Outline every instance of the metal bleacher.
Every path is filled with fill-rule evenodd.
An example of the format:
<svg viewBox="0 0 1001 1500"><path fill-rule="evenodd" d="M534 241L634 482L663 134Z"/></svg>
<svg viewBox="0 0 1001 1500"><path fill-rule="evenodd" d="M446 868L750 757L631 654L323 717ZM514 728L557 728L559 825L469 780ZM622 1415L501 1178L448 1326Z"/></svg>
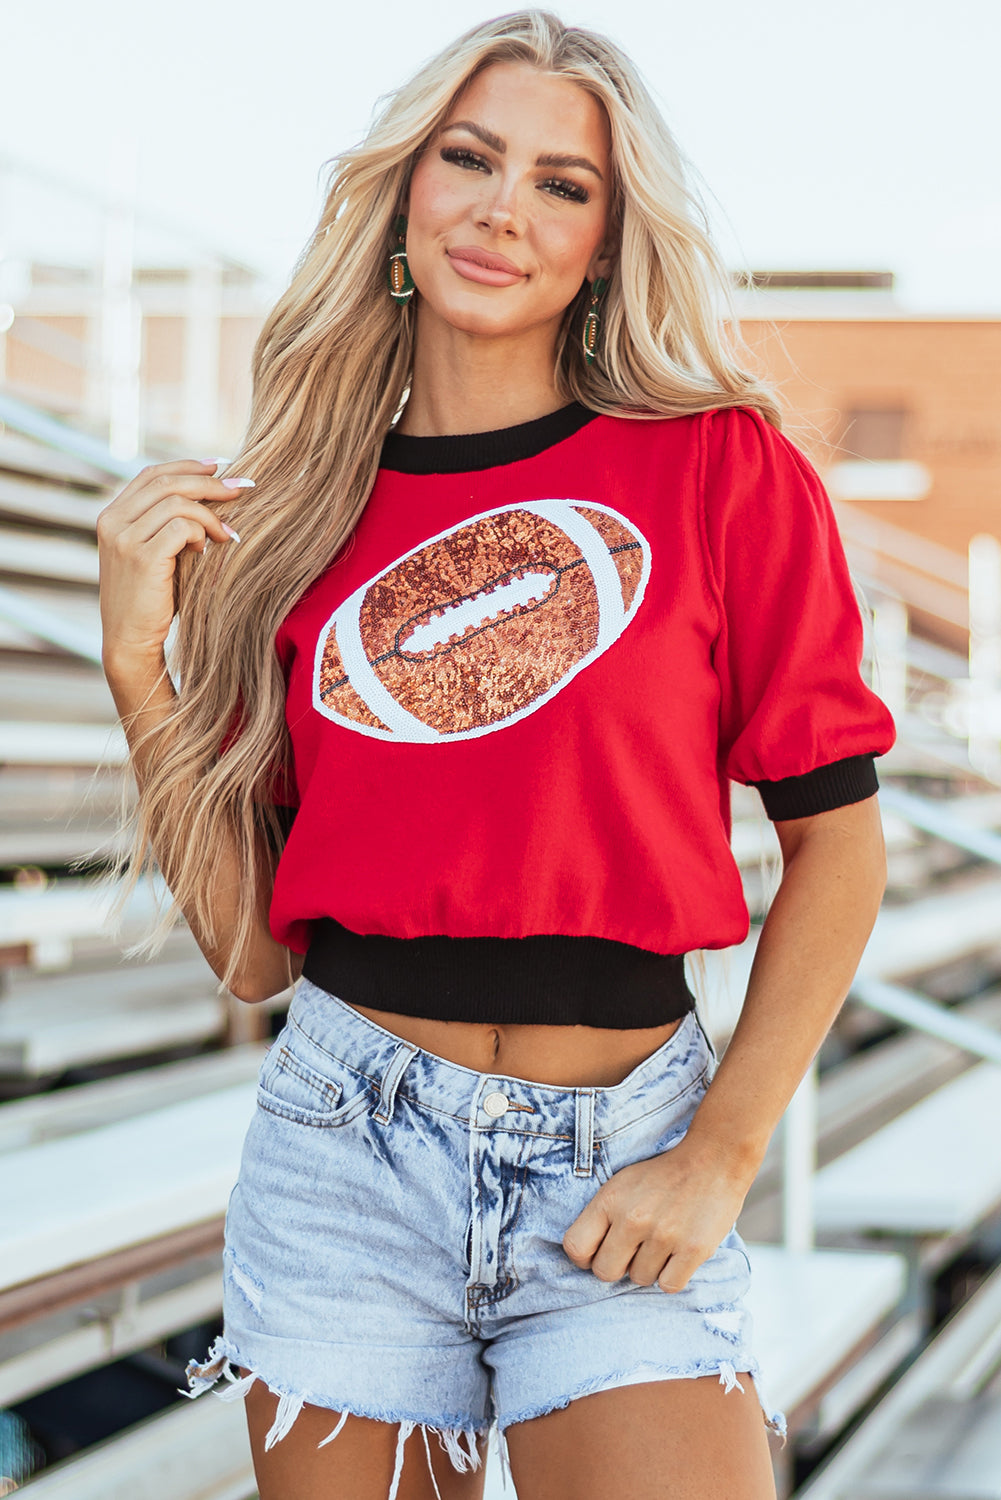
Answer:
<svg viewBox="0 0 1001 1500"><path fill-rule="evenodd" d="M158 899L154 883L142 883L116 935L91 869L73 862L110 848L126 753L100 663L94 518L130 469L48 422L34 427L0 399L0 732L0 923L0 1409L129 1355L166 1366L164 1340L219 1318L223 1220L266 1042L260 1020L289 998L247 1008L223 992L182 924L154 960L124 959L121 948L141 933ZM752 1259L751 1309L768 1397L789 1416L790 1444L773 1455L780 1500L918 1500L1001 1492L934 1488L934 1464L973 1432L970 1464L992 1454L990 1430L1001 1409L996 1372L1001 1356L1001 986L1001 781L971 766L965 742L921 715L920 687L958 670L956 652L922 638L900 724L921 724L880 762L881 803L890 869L888 892L849 998L768 1151L738 1222ZM249 1500L255 1493L242 1406L208 1396L193 1402L175 1404L28 1478L21 1487L41 1500L117 1500L144 1494L178 1500ZM762 915L778 877L778 844L754 793L734 787L733 845L754 920L747 943L724 954L706 953L706 976L691 975L709 1032L722 1051L736 1021ZM956 1298L942 1327L935 1294L962 1256L979 1258L980 1282ZM921 1488L900 1483L920 1434ZM488 1463L486 1500L505 1495L493 1452ZM863 571L878 611L884 588L869 562Z"/></svg>

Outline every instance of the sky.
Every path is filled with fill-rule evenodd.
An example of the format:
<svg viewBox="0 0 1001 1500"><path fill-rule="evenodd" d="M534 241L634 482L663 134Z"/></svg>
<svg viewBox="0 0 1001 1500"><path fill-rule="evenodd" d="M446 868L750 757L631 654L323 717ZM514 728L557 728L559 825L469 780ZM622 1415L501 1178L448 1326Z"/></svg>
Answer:
<svg viewBox="0 0 1001 1500"><path fill-rule="evenodd" d="M906 311L1001 316L1001 112L998 107L997 59L1001 52L1000 0L755 0L688 0L619 0L613 5L576 0L556 8L566 22L602 29L636 59L697 177L729 265L767 269L878 269L896 272L899 302ZM95 217L84 201L48 184L51 178L101 194L132 171L137 200L147 219L173 226L180 256L197 244L227 253L262 271L280 291L320 211L325 163L363 136L376 101L461 30L508 8L448 1L382 0L379 5L311 0L173 0L170 8L128 0L34 0L6 7L0 37L0 156L18 168L0 175L0 301L6 259L40 248L55 256L93 242Z"/></svg>

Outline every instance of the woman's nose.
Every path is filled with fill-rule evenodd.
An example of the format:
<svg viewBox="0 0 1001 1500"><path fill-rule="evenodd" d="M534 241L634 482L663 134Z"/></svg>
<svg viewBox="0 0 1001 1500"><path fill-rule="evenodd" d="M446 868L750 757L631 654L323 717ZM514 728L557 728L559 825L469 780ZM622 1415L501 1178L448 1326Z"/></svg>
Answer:
<svg viewBox="0 0 1001 1500"><path fill-rule="evenodd" d="M522 191L517 184L498 180L492 191L486 195L481 204L479 218L482 226L495 234L519 235L524 232L525 209Z"/></svg>

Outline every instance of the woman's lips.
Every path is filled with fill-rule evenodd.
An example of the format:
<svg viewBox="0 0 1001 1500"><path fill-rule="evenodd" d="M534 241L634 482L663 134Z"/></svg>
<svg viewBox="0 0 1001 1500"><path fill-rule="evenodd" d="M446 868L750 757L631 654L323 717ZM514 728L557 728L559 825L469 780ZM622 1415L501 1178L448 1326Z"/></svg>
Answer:
<svg viewBox="0 0 1001 1500"><path fill-rule="evenodd" d="M526 275L504 257L491 254L474 247L455 247L446 251L454 269L465 278L482 284L494 286L510 286L524 279Z"/></svg>

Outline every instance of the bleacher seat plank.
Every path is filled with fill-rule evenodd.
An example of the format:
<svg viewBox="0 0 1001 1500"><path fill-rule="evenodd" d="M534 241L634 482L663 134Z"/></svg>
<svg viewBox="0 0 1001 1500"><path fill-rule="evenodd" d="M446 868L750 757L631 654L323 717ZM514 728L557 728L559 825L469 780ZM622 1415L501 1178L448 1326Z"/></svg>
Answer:
<svg viewBox="0 0 1001 1500"><path fill-rule="evenodd" d="M103 491L113 484L124 482L115 479L116 469L106 469L75 455L17 432L9 425L0 429L0 468L11 472L38 476L42 480L53 482L53 489L59 491L67 484L74 486L85 486L92 492ZM0 422L9 421L5 413Z"/></svg>
<svg viewBox="0 0 1001 1500"><path fill-rule="evenodd" d="M751 1287L745 1302L754 1320L754 1345L761 1367L766 1396L787 1414L807 1398L881 1322L898 1305L905 1286L906 1264L903 1256L893 1252L840 1251L836 1250L793 1251L772 1244L748 1243L748 1253L752 1270Z"/></svg>
<svg viewBox="0 0 1001 1500"><path fill-rule="evenodd" d="M84 724L49 722L8 722L0 723L0 762L28 765L104 766L124 765L128 758L127 741L120 725Z"/></svg>
<svg viewBox="0 0 1001 1500"><path fill-rule="evenodd" d="M0 866L8 868L27 865L64 866L77 859L106 858L128 848L128 841L113 828L109 815L105 828L95 827L91 820L70 818L65 825L16 827L0 831Z"/></svg>
<svg viewBox="0 0 1001 1500"><path fill-rule="evenodd" d="M33 975L15 985L0 1003L0 1076L43 1076L74 1066L204 1041L219 1036L226 1024L228 1000L217 992L219 983L203 958L199 957L88 975L73 973L53 977Z"/></svg>
<svg viewBox="0 0 1001 1500"><path fill-rule="evenodd" d="M33 943L53 938L71 941L78 938L108 933L112 898L107 890L86 879L68 878L43 889L0 888L0 948ZM155 913L155 894L150 882L144 878L137 886L125 911L124 924L129 931L150 921Z"/></svg>
<svg viewBox="0 0 1001 1500"><path fill-rule="evenodd" d="M943 1235L969 1229L1001 1202L1001 1065L982 1062L937 1090L819 1171L814 1184L817 1228Z"/></svg>
<svg viewBox="0 0 1001 1500"><path fill-rule="evenodd" d="M122 789L122 774L116 767L96 773L85 767L76 768L24 767L7 765L0 768L0 837L5 837L19 824L24 830L54 819L82 818L94 814L109 818L116 812Z"/></svg>
<svg viewBox="0 0 1001 1500"><path fill-rule="evenodd" d="M0 1223L0 1287L10 1287L223 1214L237 1176L243 1139L256 1105L256 1083L249 1082L202 1096L195 1105L186 1100L140 1116L0 1156L0 1200L5 1208Z"/></svg>
<svg viewBox="0 0 1001 1500"><path fill-rule="evenodd" d="M18 521L38 522L48 527L70 529L93 537L98 516L107 503L106 499L61 486L47 485L0 472L0 516Z"/></svg>
<svg viewBox="0 0 1001 1500"><path fill-rule="evenodd" d="M101 634L97 591L88 587L84 592L53 588L33 583L2 581L0 585L0 645L7 649L25 650L42 657L63 661L84 660L99 670L101 657Z"/></svg>
<svg viewBox="0 0 1001 1500"><path fill-rule="evenodd" d="M62 721L112 724L118 721L114 701L103 673L95 664L65 656L48 656L41 659L0 658L0 701L4 706L4 717L16 721ZM88 631L96 631L100 625L96 613L88 607L86 611L64 611L68 620L81 623Z"/></svg>
<svg viewBox="0 0 1001 1500"><path fill-rule="evenodd" d="M192 1057L0 1104L0 1154L138 1116L185 1099L196 1099L213 1092L255 1079L268 1046L264 1043L244 1043Z"/></svg>
<svg viewBox="0 0 1001 1500"><path fill-rule="evenodd" d="M44 533L32 534L0 526L0 555L3 559L3 570L8 573L95 586L99 580L98 554L96 544Z"/></svg>

